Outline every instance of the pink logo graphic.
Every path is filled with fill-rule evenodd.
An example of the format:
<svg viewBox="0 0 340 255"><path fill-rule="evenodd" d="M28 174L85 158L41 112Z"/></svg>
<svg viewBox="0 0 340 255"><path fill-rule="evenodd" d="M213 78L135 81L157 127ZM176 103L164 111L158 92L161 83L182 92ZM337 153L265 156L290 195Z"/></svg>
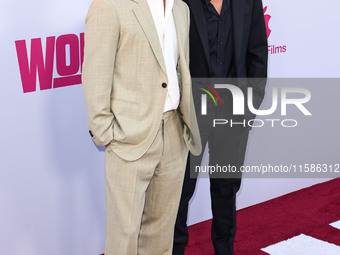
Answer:
<svg viewBox="0 0 340 255"><path fill-rule="evenodd" d="M23 89L24 93L36 91L36 81L38 76L40 86L40 90L62 87L81 84L81 75L79 73L83 59L84 47L84 33L82 33L78 36L74 34L61 35L57 38L53 36L46 38L46 45L45 54L43 54L42 42L41 38L31 39L30 57L28 53L25 40L15 41ZM61 77L53 78L54 64L55 62L57 74Z"/></svg>
<svg viewBox="0 0 340 255"><path fill-rule="evenodd" d="M287 50L287 46L285 45L281 45L272 44L268 45L268 51L270 54L274 54L285 53ZM266 27L267 37L268 39L270 36L272 31L269 27L269 22L272 17L268 14L266 14L268 6L265 6L264 10L263 8L265 23Z"/></svg>
<svg viewBox="0 0 340 255"><path fill-rule="evenodd" d="M271 15L267 14L266 13L267 9L267 5L263 10L265 15L264 15L266 27L267 35L267 37L268 39L271 33L271 29L269 27L269 22L271 18Z"/></svg>

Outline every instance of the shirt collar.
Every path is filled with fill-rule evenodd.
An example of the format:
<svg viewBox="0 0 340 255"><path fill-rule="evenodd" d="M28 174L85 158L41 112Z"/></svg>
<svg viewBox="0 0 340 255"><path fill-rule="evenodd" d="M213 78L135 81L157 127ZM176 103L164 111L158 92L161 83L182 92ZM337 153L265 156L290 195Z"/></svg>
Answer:
<svg viewBox="0 0 340 255"><path fill-rule="evenodd" d="M205 5L208 6L210 2L210 0L202 0Z"/></svg>
<svg viewBox="0 0 340 255"><path fill-rule="evenodd" d="M165 15L164 14L164 9L163 0L147 0L150 6L151 5L155 5L152 7L151 8L159 10L159 11L156 12L162 12L157 14L160 15L162 15L166 20L168 16L169 17L172 12L172 9L174 4L174 0L166 0ZM157 8L152 8L155 7ZM163 11L160 11L161 10Z"/></svg>

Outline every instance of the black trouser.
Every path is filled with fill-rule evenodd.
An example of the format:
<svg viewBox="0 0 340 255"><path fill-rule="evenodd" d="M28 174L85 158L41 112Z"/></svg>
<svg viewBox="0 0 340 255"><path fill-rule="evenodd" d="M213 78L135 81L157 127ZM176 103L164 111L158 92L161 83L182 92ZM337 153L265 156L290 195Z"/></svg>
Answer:
<svg viewBox="0 0 340 255"><path fill-rule="evenodd" d="M211 236L216 255L230 255L234 254L233 247L236 223L236 210L235 206L236 194L240 187L241 181L241 175L239 174L234 178L217 176L218 178L210 177L210 183L211 203L213 218L211 232ZM249 129L241 127L231 128L227 125L223 125L213 128L211 123L212 119L221 118L226 118L222 116L232 116L228 111L228 107L214 108L214 114L204 117L206 119L198 118L202 142L203 149L208 142L209 146L209 165L213 166L217 164L227 166L229 164L238 168L243 165L248 137ZM202 155L196 157L190 154L188 159L186 170L178 213L175 226L173 251L173 255L184 255L184 249L188 242L188 231L186 221L187 221L188 207L189 202L194 192L196 183L195 173L192 168L190 177L190 165L200 166Z"/></svg>

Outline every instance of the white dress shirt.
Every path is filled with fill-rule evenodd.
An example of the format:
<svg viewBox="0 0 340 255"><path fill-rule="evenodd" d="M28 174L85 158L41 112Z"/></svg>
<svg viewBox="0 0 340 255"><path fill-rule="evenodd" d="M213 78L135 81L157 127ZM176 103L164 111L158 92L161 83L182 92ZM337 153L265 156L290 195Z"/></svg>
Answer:
<svg viewBox="0 0 340 255"><path fill-rule="evenodd" d="M165 13L164 8L163 0L147 0L154 22L158 35L160 44L162 49L168 80L167 86L168 90L165 104L164 108L164 112L172 110L177 109L179 104L180 96L179 86L177 72L177 66L179 55L177 37L176 29L172 11L174 0L166 0Z"/></svg>

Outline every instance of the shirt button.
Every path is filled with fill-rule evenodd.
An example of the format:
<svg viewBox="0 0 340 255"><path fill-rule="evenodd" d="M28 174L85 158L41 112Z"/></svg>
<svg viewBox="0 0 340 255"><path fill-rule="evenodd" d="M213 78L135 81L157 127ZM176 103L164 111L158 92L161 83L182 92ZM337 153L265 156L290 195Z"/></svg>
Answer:
<svg viewBox="0 0 340 255"><path fill-rule="evenodd" d="M221 66L223 64L221 60L219 63Z"/></svg>
<svg viewBox="0 0 340 255"><path fill-rule="evenodd" d="M167 87L167 84L166 83L162 83L162 87L165 88Z"/></svg>
<svg viewBox="0 0 340 255"><path fill-rule="evenodd" d="M221 40L220 42L221 46L223 43Z"/></svg>

